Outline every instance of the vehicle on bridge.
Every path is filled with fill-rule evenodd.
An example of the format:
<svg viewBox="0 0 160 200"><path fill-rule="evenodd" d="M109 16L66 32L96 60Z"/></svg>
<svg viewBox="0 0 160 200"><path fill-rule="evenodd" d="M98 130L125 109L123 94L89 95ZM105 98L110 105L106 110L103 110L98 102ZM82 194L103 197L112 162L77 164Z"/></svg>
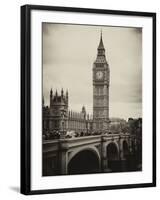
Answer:
<svg viewBox="0 0 160 200"><path fill-rule="evenodd" d="M77 135L77 133L73 130L69 131L68 130L65 137L68 138L76 137Z"/></svg>

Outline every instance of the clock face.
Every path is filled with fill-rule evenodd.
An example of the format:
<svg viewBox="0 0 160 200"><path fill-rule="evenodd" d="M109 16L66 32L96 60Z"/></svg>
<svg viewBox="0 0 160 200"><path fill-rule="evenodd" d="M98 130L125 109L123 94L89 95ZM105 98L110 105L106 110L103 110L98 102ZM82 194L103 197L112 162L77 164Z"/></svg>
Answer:
<svg viewBox="0 0 160 200"><path fill-rule="evenodd" d="M103 77L103 72L102 71L98 71L96 74L96 78L98 79L102 79Z"/></svg>

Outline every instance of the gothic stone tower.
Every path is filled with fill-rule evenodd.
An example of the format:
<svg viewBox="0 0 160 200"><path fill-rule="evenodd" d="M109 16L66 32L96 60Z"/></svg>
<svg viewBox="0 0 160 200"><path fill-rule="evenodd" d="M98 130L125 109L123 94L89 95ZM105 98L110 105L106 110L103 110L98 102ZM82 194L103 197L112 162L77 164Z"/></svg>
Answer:
<svg viewBox="0 0 160 200"><path fill-rule="evenodd" d="M93 65L93 127L95 131L97 131L108 132L109 126L109 91L110 73L109 66L106 60L105 53L105 49L103 44L102 35L102 31L101 33L100 42L98 47L97 50L97 57Z"/></svg>
<svg viewBox="0 0 160 200"><path fill-rule="evenodd" d="M57 89L55 95L53 95L53 92L51 88L50 95L50 117L49 115L50 123L50 130L56 130L60 131L62 137L66 133L68 126L68 96L68 92L67 90L65 95L63 90L62 88L61 93L62 94L58 95Z"/></svg>

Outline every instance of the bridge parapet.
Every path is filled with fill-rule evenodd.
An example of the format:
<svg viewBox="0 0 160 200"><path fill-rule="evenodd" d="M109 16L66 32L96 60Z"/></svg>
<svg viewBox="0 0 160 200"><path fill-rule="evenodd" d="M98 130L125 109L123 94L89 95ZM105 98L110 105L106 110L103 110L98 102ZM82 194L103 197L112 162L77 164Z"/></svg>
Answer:
<svg viewBox="0 0 160 200"><path fill-rule="evenodd" d="M43 153L46 153L52 151L58 151L59 147L59 140L47 140L43 141Z"/></svg>
<svg viewBox="0 0 160 200"><path fill-rule="evenodd" d="M94 144L109 141L117 141L121 139L128 139L132 136L129 134L123 134L119 133L121 134L108 134L96 135L88 136L78 137L68 138L52 140L44 140L43 143L43 152L46 153L44 152L54 151L58 151L59 147L61 149L65 149L65 150L79 146L86 145Z"/></svg>

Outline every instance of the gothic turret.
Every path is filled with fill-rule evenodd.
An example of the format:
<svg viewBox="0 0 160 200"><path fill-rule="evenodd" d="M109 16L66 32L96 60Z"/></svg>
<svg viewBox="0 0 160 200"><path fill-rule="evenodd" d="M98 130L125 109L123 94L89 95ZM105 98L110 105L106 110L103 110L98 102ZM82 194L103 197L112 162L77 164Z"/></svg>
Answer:
<svg viewBox="0 0 160 200"><path fill-rule="evenodd" d="M66 101L68 107L68 89L66 92Z"/></svg>
<svg viewBox="0 0 160 200"><path fill-rule="evenodd" d="M86 110L84 105L82 108L82 113L84 117L85 119L86 117Z"/></svg>
<svg viewBox="0 0 160 200"><path fill-rule="evenodd" d="M52 103L53 93L52 88L51 87L50 94L50 107Z"/></svg>
<svg viewBox="0 0 160 200"><path fill-rule="evenodd" d="M63 88L61 90L61 97L63 97L64 93Z"/></svg>
<svg viewBox="0 0 160 200"><path fill-rule="evenodd" d="M58 94L57 89L55 95L55 99L57 102Z"/></svg>

